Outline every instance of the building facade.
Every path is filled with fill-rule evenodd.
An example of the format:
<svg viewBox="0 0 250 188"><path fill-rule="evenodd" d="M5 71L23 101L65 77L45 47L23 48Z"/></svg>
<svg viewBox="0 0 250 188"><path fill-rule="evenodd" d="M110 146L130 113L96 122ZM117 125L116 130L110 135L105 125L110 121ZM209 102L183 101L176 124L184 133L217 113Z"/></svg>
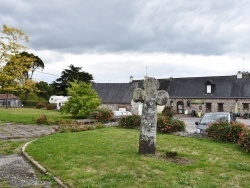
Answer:
<svg viewBox="0 0 250 188"><path fill-rule="evenodd" d="M172 78L158 79L160 86L159 90L164 90L169 93L170 99L168 105L172 107L172 112L179 114L190 114L194 111L199 112L203 114L207 112L218 112L222 111L229 112L234 112L242 115L250 110L250 75L244 74L238 71L237 75L225 76L190 77L180 78ZM142 104L134 103L132 99L132 93L135 88L143 88L143 80L134 80L131 76L129 83L94 83L93 86L97 92L102 101L102 106L114 110L119 110L120 107L125 107L129 111L135 114L139 114L142 108ZM158 112L162 111L163 107L159 107Z"/></svg>
<svg viewBox="0 0 250 188"><path fill-rule="evenodd" d="M12 94L9 94L8 96L5 94L0 94L0 107L6 107L7 104L9 108L10 107L21 107L22 105L20 99L16 96Z"/></svg>

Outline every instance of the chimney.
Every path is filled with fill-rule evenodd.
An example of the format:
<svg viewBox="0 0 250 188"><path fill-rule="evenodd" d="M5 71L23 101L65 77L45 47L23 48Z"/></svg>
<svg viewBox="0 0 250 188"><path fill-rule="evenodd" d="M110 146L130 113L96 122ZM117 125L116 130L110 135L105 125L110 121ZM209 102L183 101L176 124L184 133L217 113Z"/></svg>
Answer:
<svg viewBox="0 0 250 188"><path fill-rule="evenodd" d="M237 75L237 79L242 79L243 74L242 73L241 71L238 71Z"/></svg>
<svg viewBox="0 0 250 188"><path fill-rule="evenodd" d="M133 82L133 76L130 76L129 83Z"/></svg>

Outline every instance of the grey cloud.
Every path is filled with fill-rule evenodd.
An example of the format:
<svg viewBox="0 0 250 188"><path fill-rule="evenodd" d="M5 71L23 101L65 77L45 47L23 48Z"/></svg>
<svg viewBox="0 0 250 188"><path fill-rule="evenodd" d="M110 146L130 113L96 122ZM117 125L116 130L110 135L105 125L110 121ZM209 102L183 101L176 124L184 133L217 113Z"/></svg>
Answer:
<svg viewBox="0 0 250 188"><path fill-rule="evenodd" d="M250 24L248 23L250 18L250 6L247 0L236 1L232 0L213 0L205 1L195 0L191 1L181 0L174 1L170 0L157 0L153 1L149 0L104 0L100 1L94 0L29 0L2 0L0 8L0 21L8 25L23 29L30 37L30 47L36 50L51 50L74 53L79 53L93 51L104 52L111 51L115 52L128 51L153 52L164 52L190 54L217 55L232 53L247 53L249 46L248 42L249 40Z"/></svg>

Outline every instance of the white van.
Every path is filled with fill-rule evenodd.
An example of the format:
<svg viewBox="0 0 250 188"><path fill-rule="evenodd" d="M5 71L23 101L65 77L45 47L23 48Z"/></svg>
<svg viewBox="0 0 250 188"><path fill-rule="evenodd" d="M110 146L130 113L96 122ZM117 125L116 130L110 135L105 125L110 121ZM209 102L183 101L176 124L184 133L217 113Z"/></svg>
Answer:
<svg viewBox="0 0 250 188"><path fill-rule="evenodd" d="M64 103L67 102L70 96L51 96L49 100L49 103L54 104L56 104L57 109L59 110Z"/></svg>

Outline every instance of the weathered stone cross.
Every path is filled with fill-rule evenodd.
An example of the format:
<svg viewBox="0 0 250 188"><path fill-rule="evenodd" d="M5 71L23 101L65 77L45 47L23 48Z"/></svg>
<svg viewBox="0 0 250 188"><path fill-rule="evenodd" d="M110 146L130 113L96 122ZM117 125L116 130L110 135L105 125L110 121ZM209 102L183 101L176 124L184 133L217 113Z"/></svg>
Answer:
<svg viewBox="0 0 250 188"><path fill-rule="evenodd" d="M141 123L140 130L139 152L141 154L155 154L156 142L157 120L157 105L166 105L169 98L169 94L166 91L162 90L157 91L159 88L159 83L157 79L150 77L145 80L143 84L144 90L140 88L135 89L133 92L133 100L136 102L142 102L143 104Z"/></svg>

